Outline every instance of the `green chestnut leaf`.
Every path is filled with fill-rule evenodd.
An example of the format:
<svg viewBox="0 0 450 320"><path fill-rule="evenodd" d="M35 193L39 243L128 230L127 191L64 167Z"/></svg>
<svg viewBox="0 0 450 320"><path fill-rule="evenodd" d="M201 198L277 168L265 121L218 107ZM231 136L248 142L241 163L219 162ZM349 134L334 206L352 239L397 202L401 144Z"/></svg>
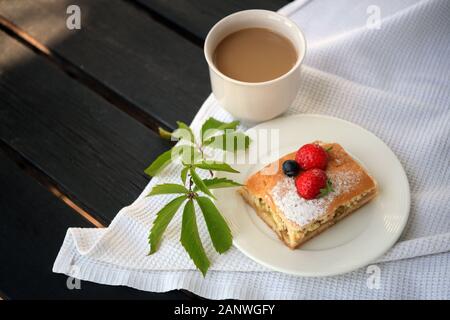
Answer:
<svg viewBox="0 0 450 320"><path fill-rule="evenodd" d="M241 186L243 185L232 180L225 178L213 178L211 179L204 179L203 181L208 188L209 189L213 189L224 188ZM195 186L194 191L196 191L199 189Z"/></svg>
<svg viewBox="0 0 450 320"><path fill-rule="evenodd" d="M190 257L193 261L197 268L202 272L203 276L205 276L208 269L209 269L210 263L203 246L199 234L196 219L194 204L192 199L185 203L182 219L182 224L180 241L183 246Z"/></svg>
<svg viewBox="0 0 450 320"><path fill-rule="evenodd" d="M172 219L182 204L188 197L184 195L174 199L170 202L164 207L156 214L157 216L153 223L149 236L150 252L149 254L152 254L157 251L160 242L163 234Z"/></svg>
<svg viewBox="0 0 450 320"><path fill-rule="evenodd" d="M166 184L155 185L152 189L148 195L148 196L164 194L171 194L188 193L188 189L184 186L183 185L166 183Z"/></svg>
<svg viewBox="0 0 450 320"><path fill-rule="evenodd" d="M234 173L238 173L240 172L234 169L229 165L227 163L219 162L202 161L202 162L194 164L195 167L206 170L218 171Z"/></svg>
<svg viewBox="0 0 450 320"><path fill-rule="evenodd" d="M214 247L218 253L223 253L227 251L232 245L232 236L231 231L228 226L225 220L218 210L214 204L209 198L205 197L197 197L196 200L199 205L202 212Z"/></svg>
<svg viewBox="0 0 450 320"><path fill-rule="evenodd" d="M235 130L239 124L239 121L234 121L226 123L227 122L222 122L214 118L211 117L205 121L201 129L201 132L202 142L206 141L210 137L228 129Z"/></svg>
<svg viewBox="0 0 450 320"><path fill-rule="evenodd" d="M211 192L203 181L198 175L195 171L195 168L190 168L190 174L193 180L193 181L200 191L215 199L214 195Z"/></svg>

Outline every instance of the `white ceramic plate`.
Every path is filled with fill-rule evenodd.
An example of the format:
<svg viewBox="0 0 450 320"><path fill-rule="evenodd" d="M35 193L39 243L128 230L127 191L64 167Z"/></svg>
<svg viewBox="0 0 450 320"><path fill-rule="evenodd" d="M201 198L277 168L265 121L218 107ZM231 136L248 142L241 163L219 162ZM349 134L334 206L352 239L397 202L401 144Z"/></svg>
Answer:
<svg viewBox="0 0 450 320"><path fill-rule="evenodd" d="M352 123L336 118L318 115L297 115L273 120L260 124L248 131L252 133L265 131L260 129L279 130L279 145L265 151L257 157L257 161L248 161L248 155L244 164L235 164L234 167L239 170L239 174L223 175L242 183L252 174L283 155L296 150L304 144L316 140L339 143L357 160L363 165L379 184L379 194L374 200L326 231L306 243L298 249L294 250L287 248L256 214L252 208L248 206L234 188L214 190L218 207L229 223L233 233L234 245L246 255L257 262L274 270L300 276L326 276L340 274L354 270L369 264L386 252L398 239L408 219L410 203L409 185L403 168L396 156L383 141L368 131ZM257 140L262 141L261 137L251 143L249 153L254 152L258 146Z"/></svg>

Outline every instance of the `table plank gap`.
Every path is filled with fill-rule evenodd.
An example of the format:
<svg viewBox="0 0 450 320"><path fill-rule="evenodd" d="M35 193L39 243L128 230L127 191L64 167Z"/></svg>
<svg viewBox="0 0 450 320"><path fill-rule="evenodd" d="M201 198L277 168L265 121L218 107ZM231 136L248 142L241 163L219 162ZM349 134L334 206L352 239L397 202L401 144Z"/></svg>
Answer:
<svg viewBox="0 0 450 320"><path fill-rule="evenodd" d="M127 2L117 0L112 6L108 0L74 0L42 1L28 0L14 1L0 0L0 11L4 18L12 22L55 53L104 85L170 129L176 128L176 121L181 120L187 123L191 121L201 105L210 92L210 85L207 66L201 48L159 21L157 15L152 15ZM81 29L68 29L66 23L69 16L66 12L68 5L78 5L81 13Z"/></svg>
<svg viewBox="0 0 450 320"><path fill-rule="evenodd" d="M125 2L145 12L150 16L156 21L170 29L191 42L197 46L203 48L204 38L200 37L194 33L180 25L168 18L164 15L160 14L158 11L154 10L149 6L147 6L142 3L138 1L132 0L122 0Z"/></svg>
<svg viewBox="0 0 450 320"><path fill-rule="evenodd" d="M78 215L73 213L72 209L57 199L33 177L29 176L0 149L0 180L9 187L3 189L0 195L0 207L2 211L0 215L0 249L2 260L0 267L0 295L4 300L13 299L192 299L192 296L180 291L173 291L166 293L150 293L122 286L108 286L85 281L80 281L80 289L69 289L67 285L68 276L52 273L52 267L68 227L93 227L90 223Z"/></svg>
<svg viewBox="0 0 450 320"><path fill-rule="evenodd" d="M54 64L68 75L99 95L116 107L157 133L159 127L169 128L165 125L150 115L152 114L147 113L117 92L112 90L102 82L88 74L80 68L46 46L38 41L25 31L11 21L0 15L0 29L32 50L36 53L44 57Z"/></svg>
<svg viewBox="0 0 450 320"><path fill-rule="evenodd" d="M149 12L154 12L169 25L169 22L176 25L185 33L200 39L205 39L208 32L216 22L228 15L238 11L250 9L263 9L275 11L279 9L290 2L289 0L267 0L263 1L257 0L229 0L225 1L215 0L193 0L189 1L181 0L173 0L169 1L163 0L131 0L149 9Z"/></svg>
<svg viewBox="0 0 450 320"><path fill-rule="evenodd" d="M107 226L108 222L103 220L101 217L96 217L92 214L88 213L87 209L83 209L83 204L78 205L78 200L74 199L59 186L58 183L29 161L18 152L1 140L0 141L0 150L12 161L27 174L32 177L51 193L58 198L68 206L73 209L75 213L81 216L94 226L99 228Z"/></svg>
<svg viewBox="0 0 450 320"><path fill-rule="evenodd" d="M172 146L169 142L162 139L139 122L119 110L90 90L65 74L53 64L0 30L0 46L3 50L0 59L0 140L10 147L53 180L58 188L74 202L101 222L110 222L119 210L134 201L150 179L144 174L144 170L152 160Z"/></svg>

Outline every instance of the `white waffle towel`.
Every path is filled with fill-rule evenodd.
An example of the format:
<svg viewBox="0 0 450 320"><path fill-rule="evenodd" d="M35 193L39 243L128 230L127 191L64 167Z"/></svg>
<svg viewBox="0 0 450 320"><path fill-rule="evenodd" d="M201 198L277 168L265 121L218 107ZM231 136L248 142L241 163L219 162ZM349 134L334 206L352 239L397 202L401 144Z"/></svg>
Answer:
<svg viewBox="0 0 450 320"><path fill-rule="evenodd" d="M281 9L281 13L288 15L305 31L309 49L306 57L300 93L288 114L305 113L327 114L348 120L366 128L384 140L397 155L405 168L410 183L412 200L410 219L403 234L397 244L377 262L380 272L380 286L367 286L369 276L365 268L340 276L321 278L301 278L274 272L257 264L233 248L226 254L219 256L215 254L203 223L199 227L208 255L212 257L212 266L205 279L195 268L179 242L181 215L177 215L165 234L160 250L152 256L147 256L147 235L155 214L170 197L144 197L155 183L179 180L179 169L174 165L168 167L161 177L153 179L137 200L131 205L121 210L107 229L69 229L53 268L54 272L69 274L84 280L113 285L124 285L148 291L160 292L183 288L208 298L275 299L394 299L450 298L450 100L450 0L419 1L415 0L340 0L303 1L296 1ZM232 120L231 116L220 108L211 95L204 103L192 124L193 130L198 130L203 121L210 116L223 120ZM375 21L379 12L381 19L380 24Z"/></svg>

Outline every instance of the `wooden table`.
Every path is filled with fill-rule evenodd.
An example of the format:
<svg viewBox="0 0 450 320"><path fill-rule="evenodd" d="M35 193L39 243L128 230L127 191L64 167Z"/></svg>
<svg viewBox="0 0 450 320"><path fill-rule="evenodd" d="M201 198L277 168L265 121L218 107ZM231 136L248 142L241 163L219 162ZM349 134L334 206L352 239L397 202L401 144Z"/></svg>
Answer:
<svg viewBox="0 0 450 320"><path fill-rule="evenodd" d="M158 126L173 130L177 119L189 123L210 91L207 67L203 57L202 46L207 32L216 21L233 12L250 8L277 9L286 4L286 0L134 0L0 0L0 297L4 299L40 298L51 299L137 298L142 299L192 299L194 295L185 291L174 291L162 294L142 292L131 288L82 282L80 290L69 290L66 285L67 276L52 273L51 269L68 227L103 227L108 225L120 209L133 201L149 181L142 170L158 155L170 146L156 134ZM66 25L68 5L77 4L81 10L81 29L69 30Z"/></svg>

